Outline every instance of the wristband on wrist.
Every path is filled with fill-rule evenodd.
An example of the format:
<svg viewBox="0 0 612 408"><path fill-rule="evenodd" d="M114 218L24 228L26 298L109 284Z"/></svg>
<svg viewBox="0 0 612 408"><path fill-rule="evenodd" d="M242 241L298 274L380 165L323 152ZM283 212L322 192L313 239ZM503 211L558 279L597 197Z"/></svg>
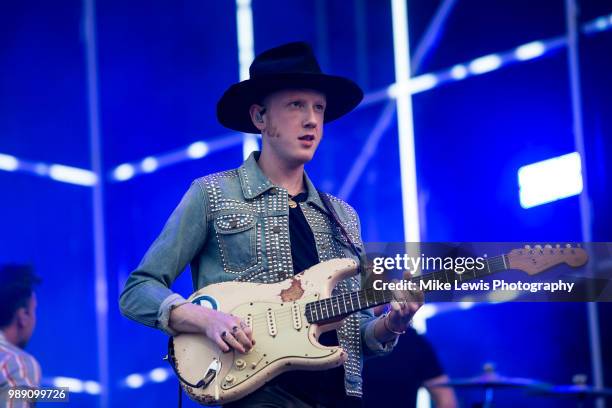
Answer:
<svg viewBox="0 0 612 408"><path fill-rule="evenodd" d="M388 319L389 313L386 313L382 316L384 327L387 331L396 335L401 335L405 333L407 331L396 331L390 328L388 323Z"/></svg>

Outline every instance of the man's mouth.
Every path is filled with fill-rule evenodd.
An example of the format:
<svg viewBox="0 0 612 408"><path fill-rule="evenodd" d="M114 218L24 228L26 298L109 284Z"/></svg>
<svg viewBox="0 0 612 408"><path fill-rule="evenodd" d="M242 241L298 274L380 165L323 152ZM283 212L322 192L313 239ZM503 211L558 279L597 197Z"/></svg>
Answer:
<svg viewBox="0 0 612 408"><path fill-rule="evenodd" d="M297 139L304 141L312 141L316 138L315 137L314 135L305 135L301 136Z"/></svg>

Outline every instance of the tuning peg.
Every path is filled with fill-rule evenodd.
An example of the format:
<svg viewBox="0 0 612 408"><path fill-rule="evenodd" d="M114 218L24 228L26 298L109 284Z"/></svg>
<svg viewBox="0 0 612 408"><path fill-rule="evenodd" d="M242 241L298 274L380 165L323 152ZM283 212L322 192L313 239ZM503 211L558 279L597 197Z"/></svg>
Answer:
<svg viewBox="0 0 612 408"><path fill-rule="evenodd" d="M560 244L556 244L555 246L558 250L560 248Z"/></svg>
<svg viewBox="0 0 612 408"><path fill-rule="evenodd" d="M541 245L535 245L535 249L537 250L541 250L542 249Z"/></svg>
<svg viewBox="0 0 612 408"><path fill-rule="evenodd" d="M550 249L553 247L549 244L548 244L546 245L545 246L546 249Z"/></svg>
<svg viewBox="0 0 612 408"><path fill-rule="evenodd" d="M530 249L531 249L530 245L525 245L525 249L529 250Z"/></svg>
<svg viewBox="0 0 612 408"><path fill-rule="evenodd" d="M569 244L566 244L566 248L571 248L572 247L571 244L567 243Z"/></svg>

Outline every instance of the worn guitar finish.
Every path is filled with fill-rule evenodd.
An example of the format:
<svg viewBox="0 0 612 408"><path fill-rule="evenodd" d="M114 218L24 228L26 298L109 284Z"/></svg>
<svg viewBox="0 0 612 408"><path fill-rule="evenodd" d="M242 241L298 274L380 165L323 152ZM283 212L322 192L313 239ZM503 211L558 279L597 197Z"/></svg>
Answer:
<svg viewBox="0 0 612 408"><path fill-rule="evenodd" d="M188 301L241 317L251 328L257 344L245 355L234 350L223 354L216 344L201 334L180 334L169 341L169 359L186 393L194 400L204 405L217 405L237 400L252 392L283 372L291 370L321 370L341 365L347 358L346 352L338 346L323 346L317 340L322 333L339 327L343 318L352 313L390 302L394 296L393 292L368 289L332 296L332 290L339 281L357 273L357 264L353 260L345 258L323 262L287 280L274 284L234 282L227 282L210 285L194 293ZM562 263L575 267L584 265L589 257L581 247L539 246L532 248L527 246L493 258L486 258L484 269L461 275L444 271L411 277L411 281L435 280L448 281L473 279L509 269L520 270L532 275Z"/></svg>

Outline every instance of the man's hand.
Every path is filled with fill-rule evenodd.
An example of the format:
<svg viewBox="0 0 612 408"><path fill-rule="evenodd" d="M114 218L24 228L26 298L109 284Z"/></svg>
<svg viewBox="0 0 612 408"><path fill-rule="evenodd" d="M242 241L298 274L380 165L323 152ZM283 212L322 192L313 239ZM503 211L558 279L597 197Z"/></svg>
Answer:
<svg viewBox="0 0 612 408"><path fill-rule="evenodd" d="M394 291L395 300L391 301L391 309L389 313L385 318L387 319L386 326L390 330L398 333L406 331L413 317L418 310L424 303L424 295L422 291Z"/></svg>
<svg viewBox="0 0 612 408"><path fill-rule="evenodd" d="M252 331L250 327L238 317L219 311L211 309L190 303L187 303L172 310L170 314L169 325L172 329L180 333L201 333L217 344L220 349L224 352L228 352L232 348L242 353L246 353L254 346L255 342L252 336Z"/></svg>

